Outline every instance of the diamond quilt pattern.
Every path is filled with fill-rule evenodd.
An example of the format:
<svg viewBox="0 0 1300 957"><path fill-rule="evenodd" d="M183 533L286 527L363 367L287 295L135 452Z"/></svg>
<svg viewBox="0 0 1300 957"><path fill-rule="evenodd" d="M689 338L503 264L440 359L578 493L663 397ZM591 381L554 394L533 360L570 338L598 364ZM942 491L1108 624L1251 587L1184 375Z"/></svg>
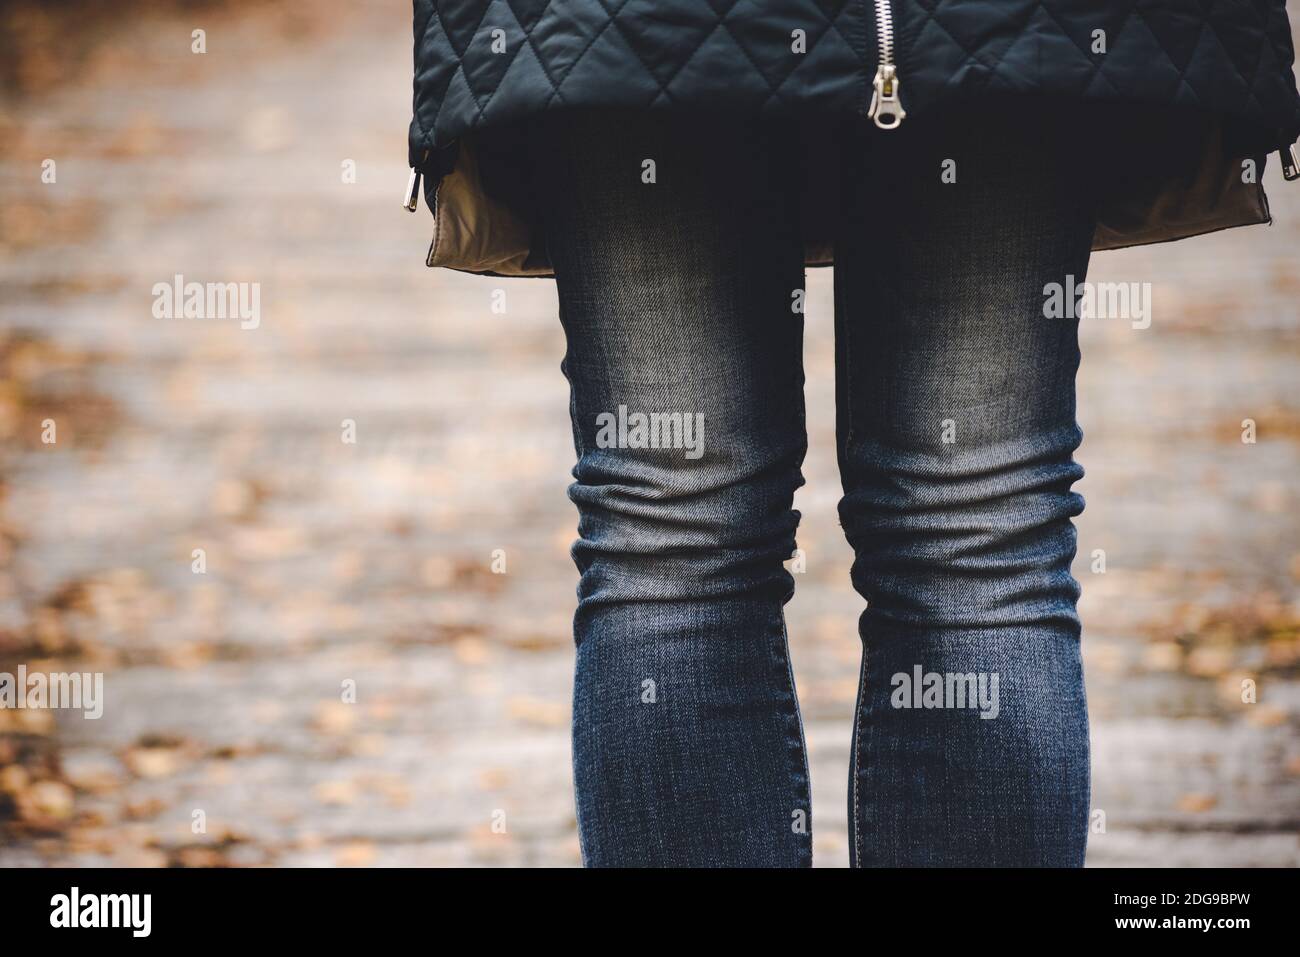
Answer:
<svg viewBox="0 0 1300 957"><path fill-rule="evenodd" d="M845 115L865 113L877 57L874 4L868 0L414 0L415 75L409 158L413 166L474 128L511 123L547 110L574 107L709 108L786 115L804 111ZM1254 127L1270 146L1285 146L1300 136L1300 101L1292 71L1295 50L1283 0L892 0L903 102L911 114L949 99L1011 94L1030 94L1192 109L1231 116ZM804 51L791 49L794 30L803 30ZM1105 53L1094 52L1098 30L1104 31Z"/></svg>

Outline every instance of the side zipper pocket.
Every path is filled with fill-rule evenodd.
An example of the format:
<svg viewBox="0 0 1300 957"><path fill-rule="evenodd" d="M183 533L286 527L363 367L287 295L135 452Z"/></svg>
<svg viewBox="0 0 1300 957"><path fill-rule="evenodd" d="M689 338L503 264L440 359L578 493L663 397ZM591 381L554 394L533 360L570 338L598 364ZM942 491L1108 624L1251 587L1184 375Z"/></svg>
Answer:
<svg viewBox="0 0 1300 957"><path fill-rule="evenodd" d="M418 208L422 184L425 174L422 167L428 163L430 151L426 149L421 158L421 168L412 166L402 206L408 211L414 213ZM426 266L433 266L441 230L441 221L438 215L438 197L444 172L435 183L430 201L430 208L434 222L434 231L426 258Z"/></svg>

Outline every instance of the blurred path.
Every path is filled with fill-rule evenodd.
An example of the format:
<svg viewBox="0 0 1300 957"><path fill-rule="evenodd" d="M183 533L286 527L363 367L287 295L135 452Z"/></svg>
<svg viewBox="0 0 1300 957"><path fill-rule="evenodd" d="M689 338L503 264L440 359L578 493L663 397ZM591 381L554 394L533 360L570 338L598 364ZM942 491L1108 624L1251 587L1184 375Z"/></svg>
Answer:
<svg viewBox="0 0 1300 957"><path fill-rule="evenodd" d="M3 510L0 531L0 671L16 665L106 671L105 718L0 711L0 864L577 864L568 761L574 514L564 495L572 456L552 283L482 279L423 268L431 220L401 212L409 83L409 8L396 3L327 3L305 10L163 16L148 30L121 30L79 87L4 101L0 116L0 332ZM1092 864L1300 864L1300 640L1297 636L1297 518L1300 187L1268 170L1276 225L1097 257L1092 278L1153 282L1156 317L1150 330L1111 320L1086 325L1080 402L1088 509L1079 526L1086 656L1095 748L1095 805L1106 817L1089 850ZM811 447L799 499L808 569L789 612L793 652L812 754L818 864L846 862L845 793L860 604L848 585L849 554L837 527L829 271L811 272L807 351ZM260 282L262 325L153 319L151 287L180 273L190 280ZM1259 703L1241 704L1240 680L1257 680ZM1259 443L1241 444L1240 421L1257 420ZM192 29L206 28L208 53L190 54ZM45 417L58 421L56 446L38 440ZM45 157L57 160L57 183L40 183ZM1093 549L1106 550L1106 574L1090 572ZM206 550L207 574L191 572L193 549ZM504 550L507 574L491 574L493 550ZM356 445L341 442L341 422L356 422ZM505 289L506 312L492 312L493 290ZM339 701L350 680L358 703Z"/></svg>

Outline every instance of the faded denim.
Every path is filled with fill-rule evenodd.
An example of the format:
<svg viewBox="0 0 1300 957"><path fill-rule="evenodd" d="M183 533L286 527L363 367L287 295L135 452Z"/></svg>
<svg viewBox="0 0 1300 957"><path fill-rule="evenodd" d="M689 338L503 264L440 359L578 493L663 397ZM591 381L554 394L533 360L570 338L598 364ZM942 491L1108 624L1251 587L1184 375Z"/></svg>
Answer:
<svg viewBox="0 0 1300 957"><path fill-rule="evenodd" d="M793 307L804 282L799 198L790 189L795 137L745 120L579 115L551 118L533 140L547 250L557 275L577 462L570 493L579 513L573 752L582 853L589 866L806 866L812 862L810 781L783 615L795 582L782 563L792 555L799 515L791 506L805 452L801 313ZM1074 379L1079 360L1076 321L1043 317L1043 286L1086 274L1094 221L1088 194L1051 124L936 122L882 135L843 131L842 216L836 239L837 430L843 490L839 516L855 555L851 581L869 605L859 621L864 652L850 763L850 853L855 866L1079 866L1083 862L1089 803L1088 731L1079 646L1073 517L1078 513ZM703 415L702 455L688 458L683 448L610 447L597 422L620 407L645 413ZM898 680L920 672L997 676L998 708L895 706ZM939 179L944 159L956 159L956 183ZM654 183L645 183L646 159L654 159Z"/></svg>

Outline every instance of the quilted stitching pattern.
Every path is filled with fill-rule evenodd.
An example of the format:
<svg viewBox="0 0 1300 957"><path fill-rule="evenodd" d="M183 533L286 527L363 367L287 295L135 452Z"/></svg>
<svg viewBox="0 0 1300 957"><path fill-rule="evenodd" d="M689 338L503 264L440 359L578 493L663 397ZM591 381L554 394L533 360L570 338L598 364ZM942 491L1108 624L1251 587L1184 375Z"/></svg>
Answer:
<svg viewBox="0 0 1300 957"><path fill-rule="evenodd" d="M471 129L515 121L538 112L565 107L705 107L785 114L801 110L834 113L863 113L876 60L874 14L870 0L415 0L415 94L410 146L413 165L425 150L445 147ZM1256 125L1281 146L1300 136L1300 101L1291 72L1294 52L1283 0L893 0L900 72L906 105L912 114L951 97L1027 93L1183 107L1231 115ZM805 30L806 53L791 52L791 32ZM1093 30L1105 30L1107 53L1092 53Z"/></svg>

